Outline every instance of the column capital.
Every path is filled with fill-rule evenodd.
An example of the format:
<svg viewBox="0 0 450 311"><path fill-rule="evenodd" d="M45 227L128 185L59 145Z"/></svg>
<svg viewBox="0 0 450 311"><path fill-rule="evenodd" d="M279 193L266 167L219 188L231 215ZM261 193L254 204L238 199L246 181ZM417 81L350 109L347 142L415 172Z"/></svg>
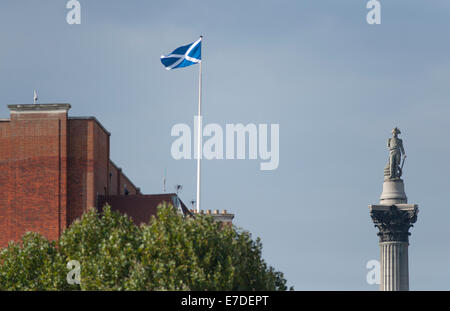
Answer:
<svg viewBox="0 0 450 311"><path fill-rule="evenodd" d="M394 205L369 205L370 215L375 225L379 230L378 235L380 239L380 242L408 242L410 233L409 230L417 220L417 215L419 210L417 205L413 204L398 204Z"/></svg>

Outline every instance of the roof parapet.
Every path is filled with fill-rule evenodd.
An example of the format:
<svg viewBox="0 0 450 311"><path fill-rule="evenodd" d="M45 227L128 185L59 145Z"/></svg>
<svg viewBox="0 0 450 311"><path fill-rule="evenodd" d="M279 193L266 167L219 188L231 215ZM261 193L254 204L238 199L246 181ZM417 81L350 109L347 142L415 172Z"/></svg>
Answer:
<svg viewBox="0 0 450 311"><path fill-rule="evenodd" d="M47 104L22 104L8 105L11 114L14 113L66 113L71 107L71 105L66 103L49 103Z"/></svg>

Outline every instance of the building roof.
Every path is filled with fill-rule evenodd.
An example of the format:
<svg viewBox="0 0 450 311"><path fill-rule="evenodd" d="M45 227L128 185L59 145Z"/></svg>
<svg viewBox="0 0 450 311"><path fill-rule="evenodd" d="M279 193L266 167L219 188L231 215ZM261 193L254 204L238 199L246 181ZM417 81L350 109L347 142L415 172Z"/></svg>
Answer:
<svg viewBox="0 0 450 311"><path fill-rule="evenodd" d="M117 211L128 216L133 220L135 224L139 225L143 223L149 223L152 217L157 215L157 208L159 204L166 202L171 204L180 209L184 216L194 216L175 193L169 193L167 194L139 195L125 195L103 196L99 196L97 209L101 211L106 204L110 205L112 211Z"/></svg>

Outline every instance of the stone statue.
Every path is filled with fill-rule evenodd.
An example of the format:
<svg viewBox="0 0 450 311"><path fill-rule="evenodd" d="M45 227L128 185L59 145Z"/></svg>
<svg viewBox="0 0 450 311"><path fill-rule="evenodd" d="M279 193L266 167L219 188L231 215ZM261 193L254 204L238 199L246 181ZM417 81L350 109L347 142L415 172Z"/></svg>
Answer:
<svg viewBox="0 0 450 311"><path fill-rule="evenodd" d="M404 161L406 157L406 154L404 149L402 140L397 135L402 133L396 126L392 131L393 137L388 139L387 146L389 150L389 162L386 167L384 173L386 179L399 179L402 175L402 170ZM401 165L401 158L403 154L403 162Z"/></svg>

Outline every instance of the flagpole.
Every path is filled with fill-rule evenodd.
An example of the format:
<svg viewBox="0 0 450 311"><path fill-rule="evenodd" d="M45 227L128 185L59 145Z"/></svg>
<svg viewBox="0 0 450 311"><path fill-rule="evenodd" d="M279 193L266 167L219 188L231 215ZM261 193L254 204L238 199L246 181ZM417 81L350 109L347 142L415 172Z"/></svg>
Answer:
<svg viewBox="0 0 450 311"><path fill-rule="evenodd" d="M198 99L199 97L198 104L198 120L197 143L197 191L196 202L197 212L200 212L200 189L201 181L200 183L201 168L201 164L202 150L201 152L202 136L201 134L202 130L202 119L201 112L202 90L202 60L200 60L199 65L199 90ZM200 36L200 37L203 42L203 36Z"/></svg>

